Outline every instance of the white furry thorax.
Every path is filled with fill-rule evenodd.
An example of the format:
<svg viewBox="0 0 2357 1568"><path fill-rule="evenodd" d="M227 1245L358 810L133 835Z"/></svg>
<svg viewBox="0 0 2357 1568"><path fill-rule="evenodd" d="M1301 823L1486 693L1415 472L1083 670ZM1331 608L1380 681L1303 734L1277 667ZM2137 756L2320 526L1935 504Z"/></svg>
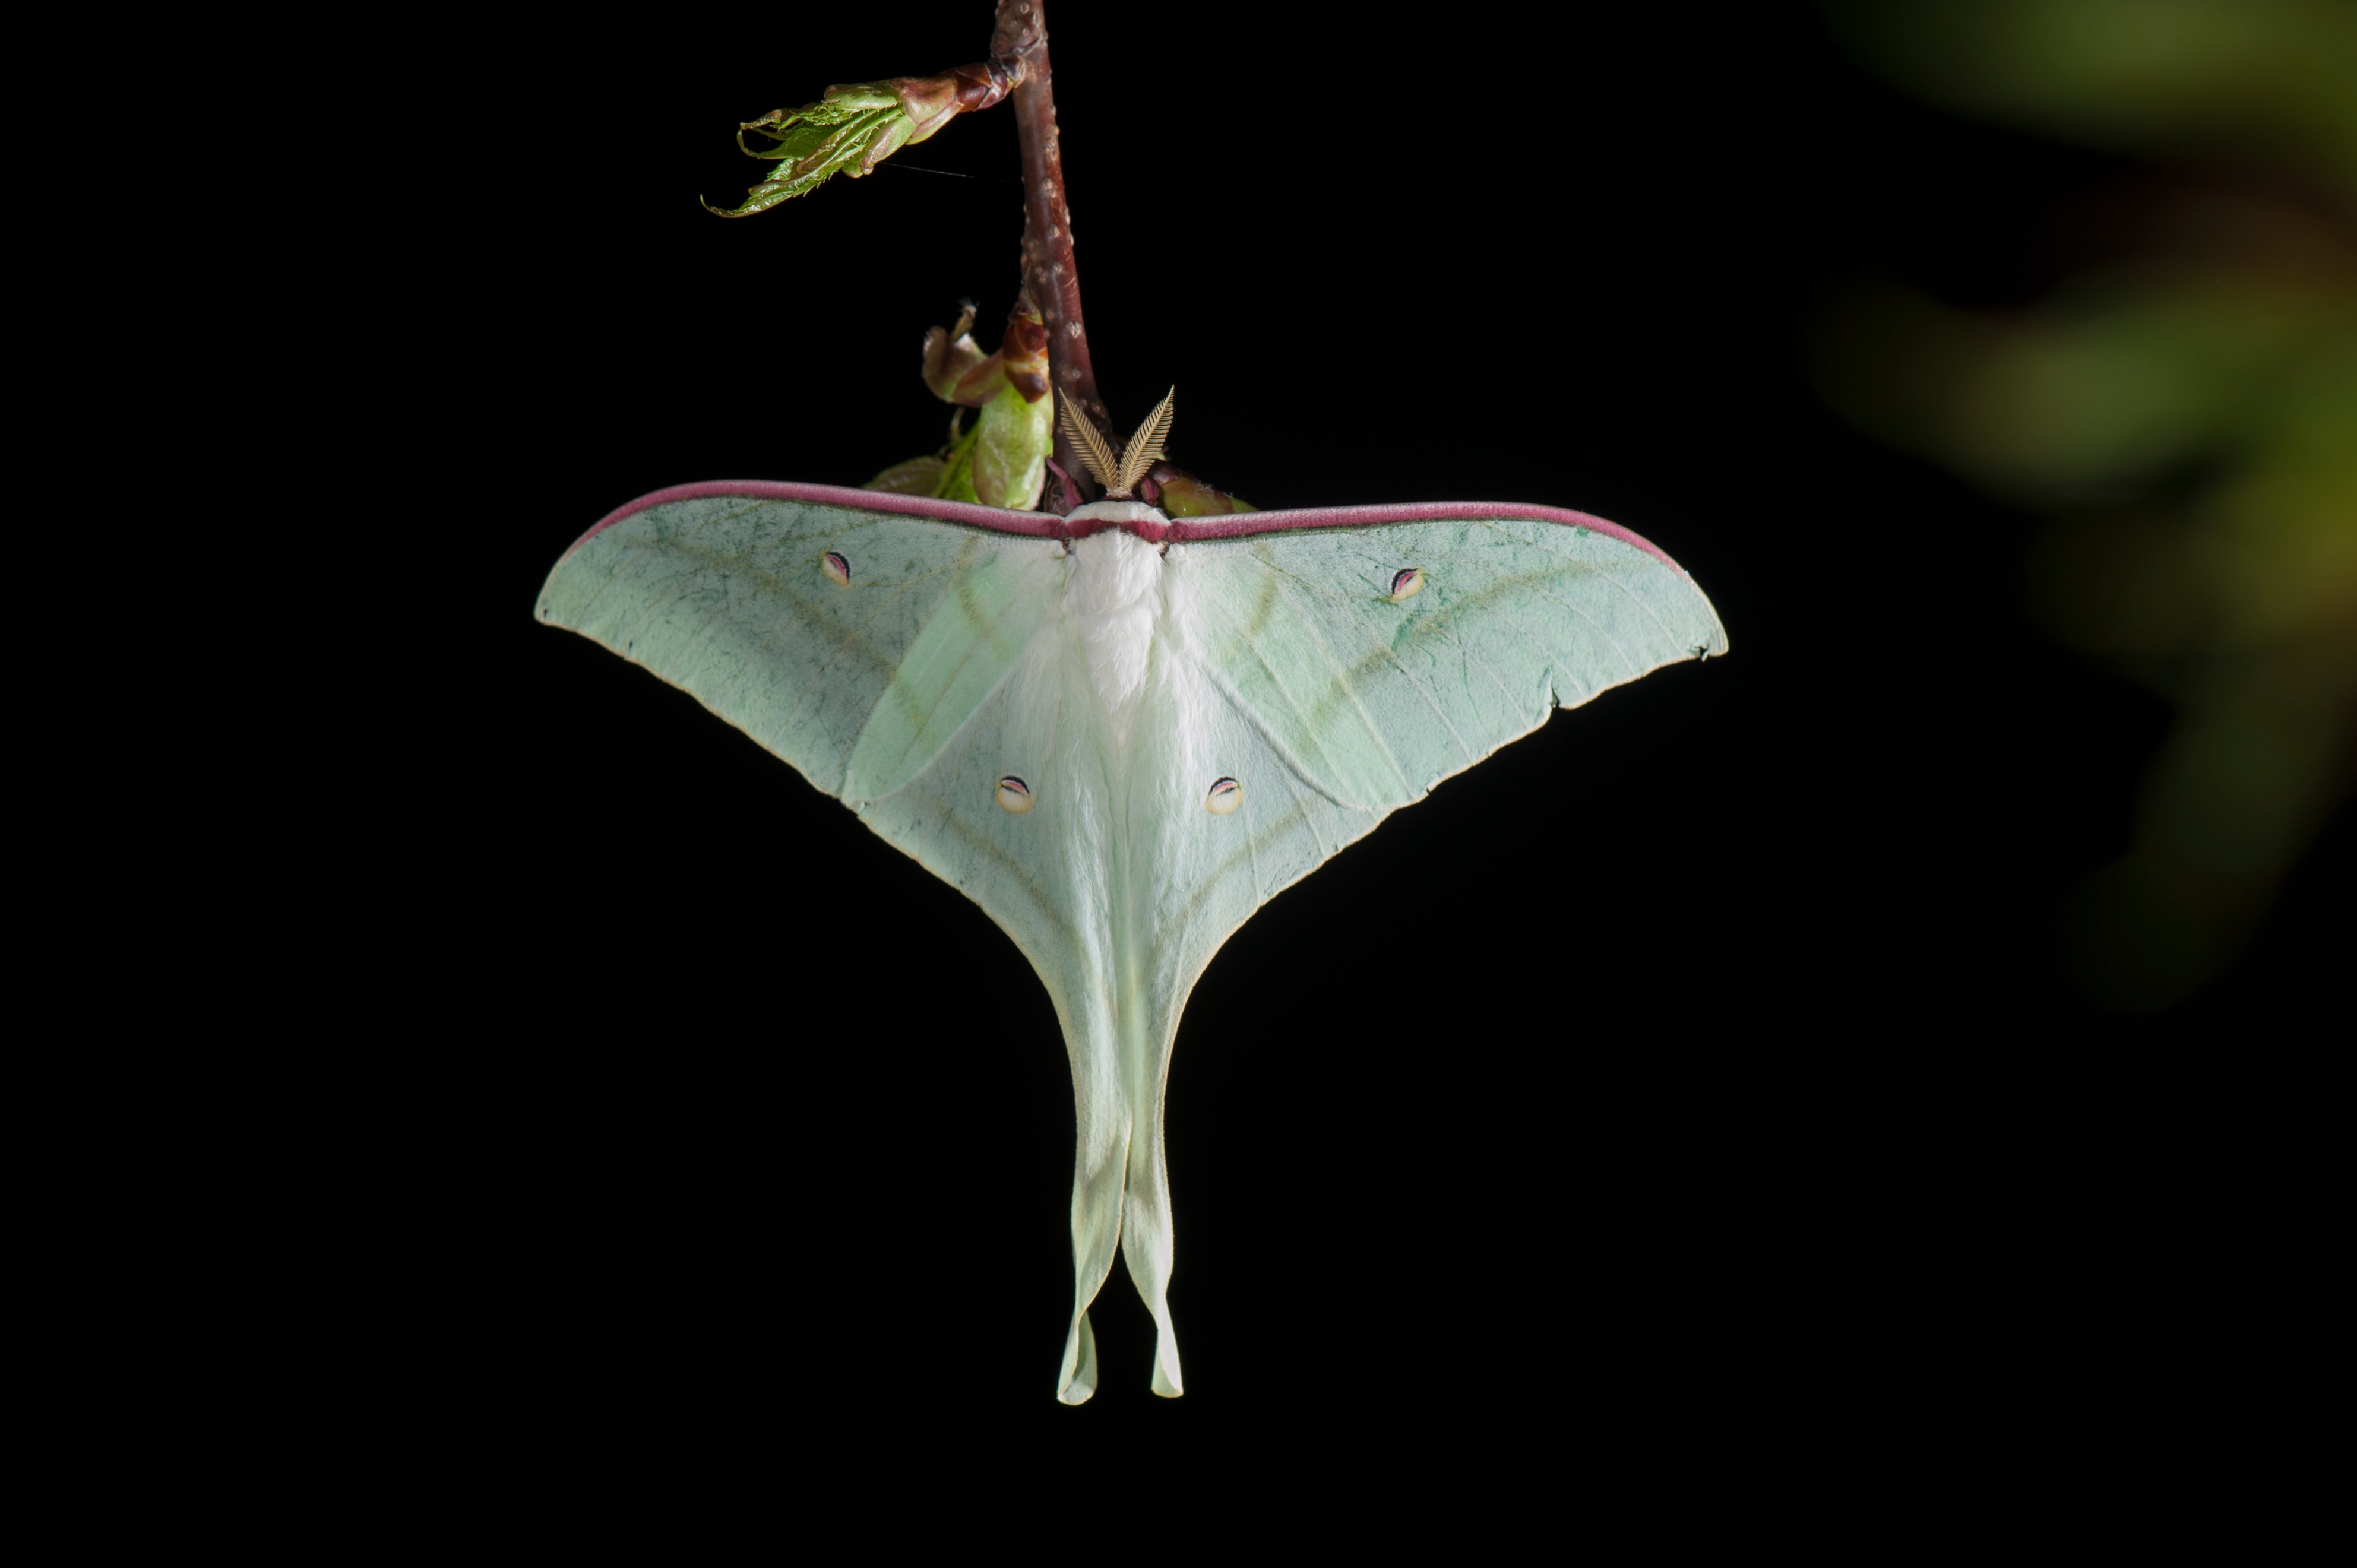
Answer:
<svg viewBox="0 0 2357 1568"><path fill-rule="evenodd" d="M1072 565L1064 588L1066 613L1077 632L1092 682L1114 723L1115 734L1125 737L1128 719L1144 687L1155 628L1163 612L1163 563L1159 548L1121 529L1110 528L1073 542L1070 547ZM1137 503L1097 503L1106 509ZM1138 505L1158 521L1160 512Z"/></svg>

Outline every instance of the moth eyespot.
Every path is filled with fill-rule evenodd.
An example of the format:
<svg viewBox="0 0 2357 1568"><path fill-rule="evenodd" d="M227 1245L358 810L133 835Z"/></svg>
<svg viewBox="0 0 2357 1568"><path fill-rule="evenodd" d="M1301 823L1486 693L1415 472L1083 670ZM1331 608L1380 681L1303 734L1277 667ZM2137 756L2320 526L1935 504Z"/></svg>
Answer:
<svg viewBox="0 0 2357 1568"><path fill-rule="evenodd" d="M1399 571L1392 580L1389 596L1393 602L1402 602L1420 592L1424 585L1424 574L1420 568L1409 568Z"/></svg>
<svg viewBox="0 0 2357 1568"><path fill-rule="evenodd" d="M1205 803L1207 811L1215 815L1231 814L1240 808L1243 798L1243 790L1240 782L1232 777L1222 777L1212 784L1208 793Z"/></svg>
<svg viewBox="0 0 2357 1568"><path fill-rule="evenodd" d="M821 564L823 575L836 585L847 587L850 584L850 569L846 558L838 553L827 552L823 555Z"/></svg>
<svg viewBox="0 0 2357 1568"><path fill-rule="evenodd" d="M1028 813L1032 808L1033 800L1029 788L1023 779L1015 776L1005 776L998 780L996 789L996 802L1002 809L1013 814Z"/></svg>

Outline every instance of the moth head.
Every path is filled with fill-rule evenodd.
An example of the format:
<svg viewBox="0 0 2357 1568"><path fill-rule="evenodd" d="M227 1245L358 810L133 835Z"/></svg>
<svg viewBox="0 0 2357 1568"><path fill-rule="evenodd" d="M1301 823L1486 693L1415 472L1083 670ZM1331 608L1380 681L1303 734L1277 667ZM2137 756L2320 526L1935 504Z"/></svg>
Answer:
<svg viewBox="0 0 2357 1568"><path fill-rule="evenodd" d="M1086 467L1105 489L1107 499L1127 499L1162 456L1174 414L1175 386L1133 435L1117 459L1106 439L1085 416L1076 412L1069 398L1058 392L1059 411L1065 433Z"/></svg>

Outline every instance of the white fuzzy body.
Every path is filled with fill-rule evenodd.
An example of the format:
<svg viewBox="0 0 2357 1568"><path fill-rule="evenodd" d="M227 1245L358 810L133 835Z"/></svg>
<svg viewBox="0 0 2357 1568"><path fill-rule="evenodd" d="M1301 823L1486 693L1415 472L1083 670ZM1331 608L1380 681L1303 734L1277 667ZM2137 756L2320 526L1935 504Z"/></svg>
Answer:
<svg viewBox="0 0 2357 1568"><path fill-rule="evenodd" d="M1108 530L1078 541L1071 547L1071 564L1065 590L1065 610L1085 659L1092 683L1103 705L1116 748L1125 750L1146 681L1152 643L1165 607L1163 558L1158 548L1125 531Z"/></svg>

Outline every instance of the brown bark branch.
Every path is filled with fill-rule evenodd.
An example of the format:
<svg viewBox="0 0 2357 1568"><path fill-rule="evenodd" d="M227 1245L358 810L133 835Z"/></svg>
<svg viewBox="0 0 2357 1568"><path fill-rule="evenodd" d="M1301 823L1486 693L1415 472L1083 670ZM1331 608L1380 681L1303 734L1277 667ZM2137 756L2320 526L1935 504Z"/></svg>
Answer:
<svg viewBox="0 0 2357 1568"><path fill-rule="evenodd" d="M1082 310L1070 216L1060 161L1042 0L999 0L991 48L993 60L1008 68L1017 81L1010 100L1018 123L1026 208L1022 263L1025 286L1048 326L1051 384L1103 430L1111 428L1107 411L1097 392ZM1095 487L1059 422L1055 441L1054 460L1068 480L1042 501L1059 514L1094 496Z"/></svg>

